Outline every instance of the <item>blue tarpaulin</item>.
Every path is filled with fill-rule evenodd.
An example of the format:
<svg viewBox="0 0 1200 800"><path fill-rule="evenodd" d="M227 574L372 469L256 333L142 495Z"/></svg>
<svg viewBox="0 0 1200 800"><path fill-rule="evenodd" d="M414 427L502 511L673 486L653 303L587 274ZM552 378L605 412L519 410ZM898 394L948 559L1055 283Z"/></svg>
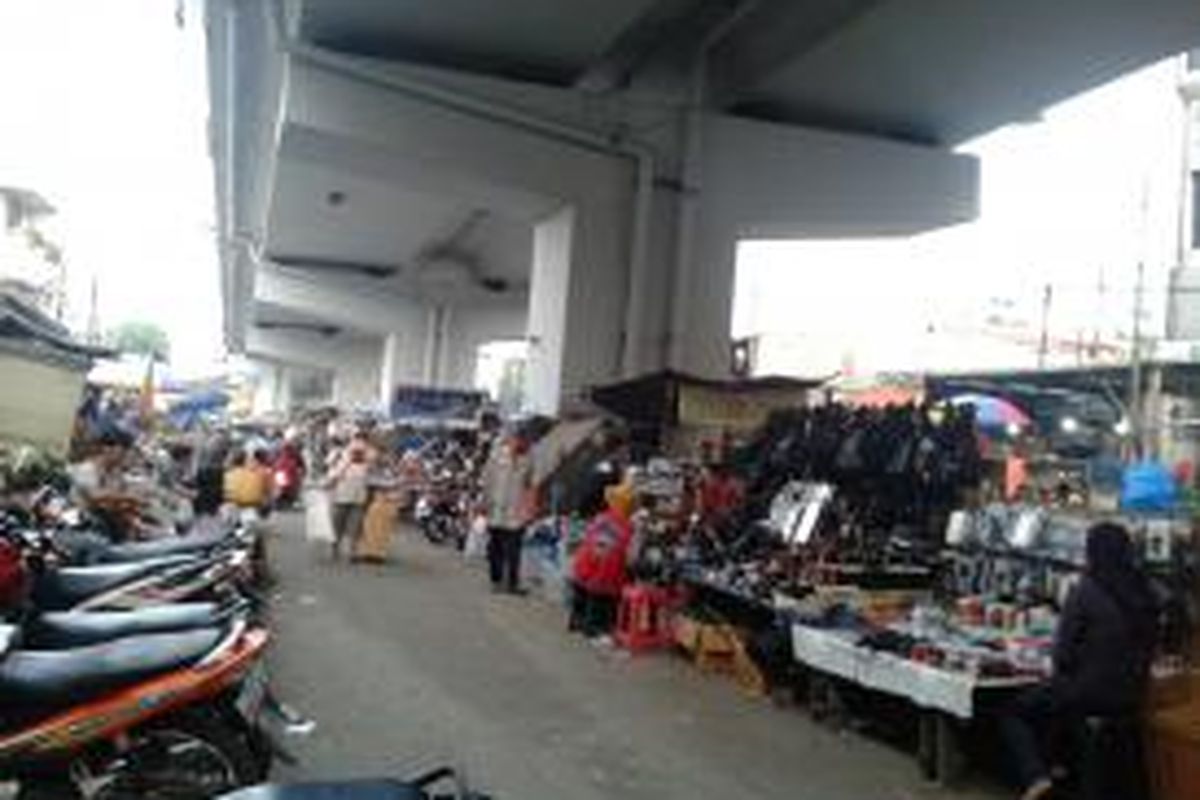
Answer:
<svg viewBox="0 0 1200 800"><path fill-rule="evenodd" d="M195 391L172 404L168 411L168 416L172 423L181 428L189 428L201 417L206 414L222 410L230 401L229 395L222 391L214 389Z"/></svg>
<svg viewBox="0 0 1200 800"><path fill-rule="evenodd" d="M1178 489L1173 476L1163 463L1151 460L1144 460L1129 465L1125 470L1122 479L1120 506L1123 510L1136 511L1168 511L1174 509L1178 499Z"/></svg>

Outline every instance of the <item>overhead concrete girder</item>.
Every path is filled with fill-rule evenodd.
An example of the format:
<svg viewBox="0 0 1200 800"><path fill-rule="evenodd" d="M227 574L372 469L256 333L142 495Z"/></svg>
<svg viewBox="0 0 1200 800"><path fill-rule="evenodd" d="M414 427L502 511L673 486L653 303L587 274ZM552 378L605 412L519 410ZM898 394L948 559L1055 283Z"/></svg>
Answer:
<svg viewBox="0 0 1200 800"><path fill-rule="evenodd" d="M561 398L622 375L622 348L632 339L637 372L667 366L714 376L727 374L734 255L737 238L770 235L896 235L964 221L973 217L977 174L974 160L935 149L708 115L701 118L703 145L695 171L685 174L682 192L655 191L649 212L653 227L646 245L652 268L635 277L630 271L631 210L636 193L631 159L582 147L302 63L291 62L285 120L306 158L332 157L359 170L383 171L390 162L398 179L428 179L428 174L451 174L464 186L514 187L522 198L544 198L558 208L536 225L528 333L531 345L529 387L537 410L555 411ZM691 216L688 225L675 225L680 216ZM640 307L627 314L634 298Z"/></svg>
<svg viewBox="0 0 1200 800"><path fill-rule="evenodd" d="M318 333L272 331L253 328L247 331L245 351L248 356L300 367L330 370L334 377L334 401L340 405L361 408L377 408L380 395L381 361L383 352L381 340L374 337L325 336Z"/></svg>
<svg viewBox="0 0 1200 800"><path fill-rule="evenodd" d="M257 301L293 308L354 330L377 334L422 329L425 317L425 306L378 288L378 283L367 279L356 281L346 278L336 280L322 279L290 269L264 264L255 273L254 296Z"/></svg>
<svg viewBox="0 0 1200 800"><path fill-rule="evenodd" d="M695 187L693 224L681 235L686 267L676 270L665 309L656 316L668 326L669 362L675 368L704 375L728 375L730 360L729 346L737 242L742 239L841 238L899 236L969 221L977 215L978 162L973 158L935 149L867 137L832 133L711 115L703 120L703 149ZM819 265L814 265L813 281L820 281Z"/></svg>
<svg viewBox="0 0 1200 800"><path fill-rule="evenodd" d="M526 338L526 308L517 302L481 307L434 306L401 300L389 294L369 293L370 278L358 282L321 280L273 266L261 266L256 277L256 300L290 309L350 330L381 336L379 402L385 409L390 403L391 395L397 385L420 385L453 388L470 388L473 384L477 350L483 344L496 340L521 340ZM333 368L339 352L335 346L321 351L319 338L308 362L303 359L305 348L289 350L304 363L314 363ZM286 334L270 337L271 331L260 331L247 342L247 349L273 344L286 350L295 343Z"/></svg>
<svg viewBox="0 0 1200 800"><path fill-rule="evenodd" d="M392 153L393 169L410 171L414 163L466 185L484 185L520 198L542 198L532 211L571 207L577 231L567 259L558 263L569 291L547 293L538 289L538 270L534 268L529 333L530 339L562 343L554 349L533 347L529 371L533 385L546 387L535 403L540 410L556 409L560 393L570 393L588 384L611 379L619 357L628 267L629 210L634 166L629 159L546 138L513 125L487 120L292 60L289 65L289 90L284 110L286 125L323 133L301 135L311 157L336 144L334 156L361 169L369 161L377 168ZM534 311L539 302L556 302L562 308L550 315L563 330L552 335L536 329L537 321L548 317ZM530 205L519 198L517 211ZM554 373L554 380L536 378Z"/></svg>
<svg viewBox="0 0 1200 800"><path fill-rule="evenodd" d="M245 352L247 356L299 367L333 370L346 358L347 349L337 337L328 337L318 333L265 330L251 327L246 334Z"/></svg>
<svg viewBox="0 0 1200 800"><path fill-rule="evenodd" d="M295 122L288 122L280 131L278 150L280 160L318 164L377 181L398 183L416 191L468 201L474 206L492 209L512 219L531 223L551 212L561 202L547 195L489 181L456 165L432 163L412 156L390 145L369 142Z"/></svg>
<svg viewBox="0 0 1200 800"><path fill-rule="evenodd" d="M1156 61L1186 51L1200 41L1200 4L1190 0L1011 0L999 4L988 0L826 0L820 3L763 0L712 54L710 80L724 106L798 123L941 144L955 144L1003 125L1037 116L1046 107Z"/></svg>

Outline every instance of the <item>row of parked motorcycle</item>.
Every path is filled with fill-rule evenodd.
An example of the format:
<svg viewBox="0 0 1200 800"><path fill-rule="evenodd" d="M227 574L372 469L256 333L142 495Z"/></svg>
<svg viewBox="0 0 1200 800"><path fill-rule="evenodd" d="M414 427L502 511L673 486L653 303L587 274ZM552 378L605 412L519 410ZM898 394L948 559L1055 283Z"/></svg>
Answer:
<svg viewBox="0 0 1200 800"><path fill-rule="evenodd" d="M124 800L136 798L271 800L317 800L321 798L386 798L477 797L460 785L453 770L440 770L411 779L275 787L264 785L276 760L290 760L288 739L311 731L314 725L277 698L269 684L264 656L271 638L262 588L268 570L259 525L245 518L213 519L184 532L148 541L117 542L64 495L47 486L20 507L0 510L0 796L14 789L17 800Z"/></svg>
<svg viewBox="0 0 1200 800"><path fill-rule="evenodd" d="M413 520L427 541L433 544L454 547L460 550L465 546L472 524L482 500L478 482L480 456L451 440L443 440L426 447L419 455L423 480L421 488L416 495L412 510Z"/></svg>

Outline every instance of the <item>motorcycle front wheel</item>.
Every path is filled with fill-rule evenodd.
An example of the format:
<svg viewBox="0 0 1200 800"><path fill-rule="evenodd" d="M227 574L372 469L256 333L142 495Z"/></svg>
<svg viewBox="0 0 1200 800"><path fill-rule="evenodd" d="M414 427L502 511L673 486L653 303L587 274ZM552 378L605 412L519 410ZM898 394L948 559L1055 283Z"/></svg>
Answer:
<svg viewBox="0 0 1200 800"><path fill-rule="evenodd" d="M257 782L261 774L260 766L244 736L213 715L202 713L184 713L132 732L130 746L120 754L112 756L90 769L83 795L92 800L206 800Z"/></svg>

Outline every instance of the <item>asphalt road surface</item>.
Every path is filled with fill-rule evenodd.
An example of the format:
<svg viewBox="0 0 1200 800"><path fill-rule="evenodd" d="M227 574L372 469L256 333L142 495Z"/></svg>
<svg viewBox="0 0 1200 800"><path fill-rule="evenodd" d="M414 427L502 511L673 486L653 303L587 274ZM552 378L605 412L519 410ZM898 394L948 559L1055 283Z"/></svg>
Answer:
<svg viewBox="0 0 1200 800"><path fill-rule="evenodd" d="M941 792L920 779L912 755L852 732L839 733L811 722L804 711L745 696L728 679L702 674L681 658L668 654L627 657L566 634L562 610L539 598L491 595L479 567L465 565L458 553L426 545L410 533L397 537L395 562L385 566L331 564L326 553L303 542L302 515L277 516L278 535L271 555L279 576L274 605L276 640L271 663L276 688L285 699L318 721L313 735L290 744L302 763L279 769L279 777L298 778L401 774L444 763L465 767L472 782L502 800L590 800L594 798L719 800L900 800L904 798L979 798L995 796L977 791Z"/></svg>

